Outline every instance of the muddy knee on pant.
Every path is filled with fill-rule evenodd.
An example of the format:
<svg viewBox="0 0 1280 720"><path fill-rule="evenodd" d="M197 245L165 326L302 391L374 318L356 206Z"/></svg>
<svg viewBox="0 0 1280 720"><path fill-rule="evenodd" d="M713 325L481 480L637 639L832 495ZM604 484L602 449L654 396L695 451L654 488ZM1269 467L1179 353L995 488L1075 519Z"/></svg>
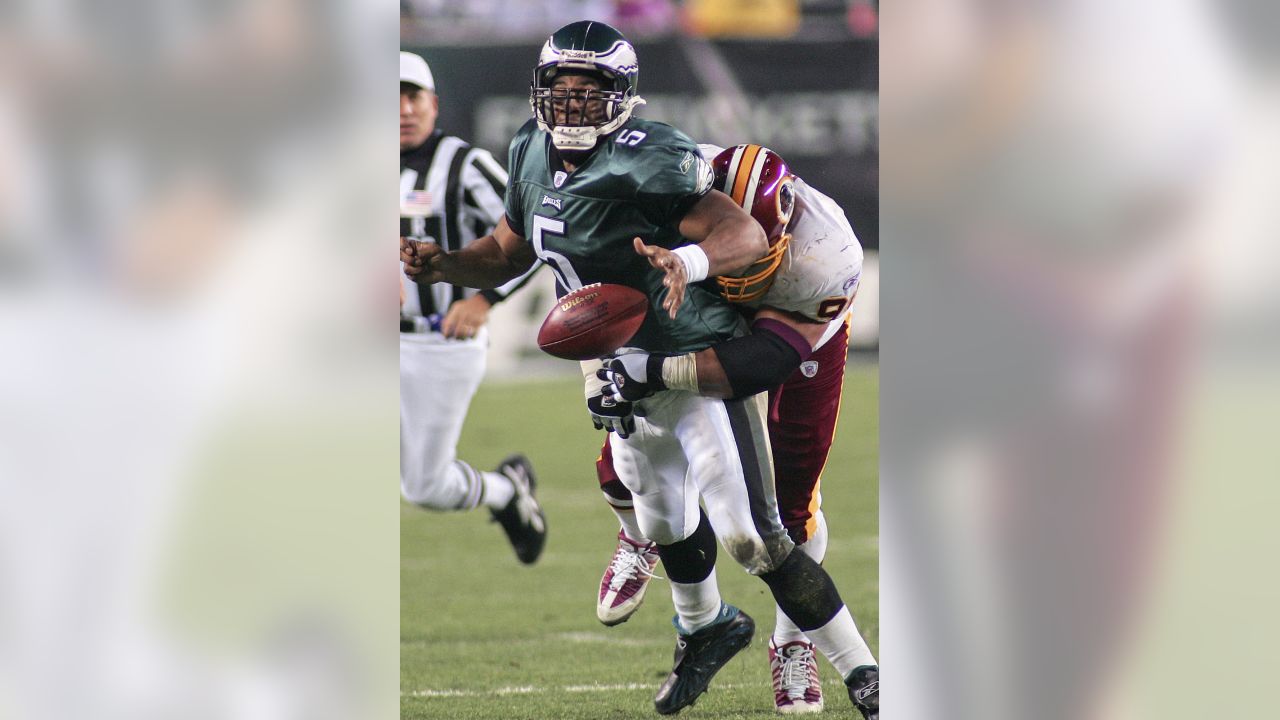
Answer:
<svg viewBox="0 0 1280 720"><path fill-rule="evenodd" d="M758 536L726 535L720 539L726 550L741 566L753 575L761 575L772 571L780 567L795 546L784 532L767 539L762 539Z"/></svg>

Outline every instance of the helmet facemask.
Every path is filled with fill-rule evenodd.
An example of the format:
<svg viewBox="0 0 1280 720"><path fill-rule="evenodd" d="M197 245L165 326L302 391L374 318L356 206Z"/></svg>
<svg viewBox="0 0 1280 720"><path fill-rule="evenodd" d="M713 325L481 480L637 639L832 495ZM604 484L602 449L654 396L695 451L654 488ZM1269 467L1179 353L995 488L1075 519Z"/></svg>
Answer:
<svg viewBox="0 0 1280 720"><path fill-rule="evenodd" d="M539 126L552 134L553 144L561 151L587 151L594 147L598 138L609 134L626 122L633 107L643 101L634 96L628 97L625 81L621 81L604 71L567 69L551 65L542 73L546 79L534 84L531 100ZM591 77L599 81L601 89L553 87L558 76L575 74Z"/></svg>
<svg viewBox="0 0 1280 720"><path fill-rule="evenodd" d="M740 303L753 301L763 296L771 289L784 256L792 237L790 233L783 233L772 245L766 255L735 276L716 276L721 296L729 302Z"/></svg>

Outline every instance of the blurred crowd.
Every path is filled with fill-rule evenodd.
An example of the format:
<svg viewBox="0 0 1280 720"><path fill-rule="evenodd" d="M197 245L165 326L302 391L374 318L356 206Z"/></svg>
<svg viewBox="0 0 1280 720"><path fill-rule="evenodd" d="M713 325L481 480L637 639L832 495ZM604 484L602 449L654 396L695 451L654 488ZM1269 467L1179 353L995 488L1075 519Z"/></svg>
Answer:
<svg viewBox="0 0 1280 720"><path fill-rule="evenodd" d="M482 39L524 40L550 34L565 17L593 18L614 25L630 37L643 38L682 34L699 37L774 37L828 39L844 37L873 38L878 30L878 0L474 0L460 4L451 0L401 0L402 42L409 44L470 42Z"/></svg>

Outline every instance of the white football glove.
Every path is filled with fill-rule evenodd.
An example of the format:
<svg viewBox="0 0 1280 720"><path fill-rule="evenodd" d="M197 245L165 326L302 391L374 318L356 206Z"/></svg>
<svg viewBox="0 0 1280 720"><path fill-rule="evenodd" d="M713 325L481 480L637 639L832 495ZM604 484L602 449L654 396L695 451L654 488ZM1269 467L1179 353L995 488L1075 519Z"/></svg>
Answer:
<svg viewBox="0 0 1280 720"><path fill-rule="evenodd" d="M604 394L611 397L617 402L636 402L666 389L662 376L662 366L667 356L640 352L626 354L604 360L604 368L597 372L597 377L607 383L602 390Z"/></svg>

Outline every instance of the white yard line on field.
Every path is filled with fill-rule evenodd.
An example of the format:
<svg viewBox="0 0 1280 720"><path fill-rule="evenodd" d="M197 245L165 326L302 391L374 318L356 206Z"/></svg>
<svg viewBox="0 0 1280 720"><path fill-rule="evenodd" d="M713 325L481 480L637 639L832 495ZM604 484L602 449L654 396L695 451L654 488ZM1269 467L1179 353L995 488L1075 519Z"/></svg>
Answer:
<svg viewBox="0 0 1280 720"><path fill-rule="evenodd" d="M628 638L621 638L602 632L591 632L578 631L558 633L552 637L556 639L580 643L588 643L607 644L613 646L630 647L670 646L670 640L665 638L647 640Z"/></svg>
<svg viewBox="0 0 1280 720"><path fill-rule="evenodd" d="M555 688L530 686L504 687L486 691L449 689L445 690L428 689L405 692L401 695L412 697L437 698L502 696L509 695L543 693L553 691L558 692L577 693L602 691L604 692L626 690L657 690L658 684L626 683L628 684L601 684L560 686Z"/></svg>
<svg viewBox="0 0 1280 720"><path fill-rule="evenodd" d="M656 690L660 685L652 683L626 683L624 684L603 684L571 685L555 687L522 686L497 688L492 690L465 690L449 689L445 690L427 689L402 692L402 696L428 698L465 698L488 697L551 692L572 693L607 692L642 690ZM768 688L767 683L761 685L737 683L726 683L713 686L725 690L734 690L761 687ZM843 688L843 682L837 679L824 681L823 685Z"/></svg>
<svg viewBox="0 0 1280 720"><path fill-rule="evenodd" d="M402 696L417 697L470 697L499 696L545 692L547 688L542 688L531 686L518 686L516 687L504 687L486 691L460 690L453 689L445 690L435 690L431 689L402 692Z"/></svg>

